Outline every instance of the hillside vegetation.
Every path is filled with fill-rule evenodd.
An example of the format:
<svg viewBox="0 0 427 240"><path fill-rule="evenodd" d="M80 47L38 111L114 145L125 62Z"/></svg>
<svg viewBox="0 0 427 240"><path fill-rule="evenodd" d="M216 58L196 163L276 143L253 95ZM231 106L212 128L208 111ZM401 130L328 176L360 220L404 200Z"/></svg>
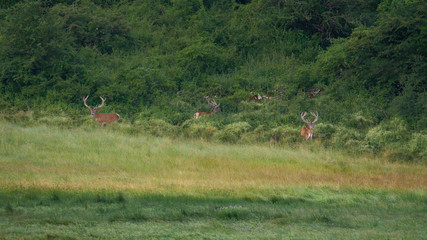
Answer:
<svg viewBox="0 0 427 240"><path fill-rule="evenodd" d="M64 0L47 0L31 1L2 1L0 13L0 108L2 119L28 125L39 123L67 127L76 127L92 120L82 101L83 96L90 95L88 103L93 106L100 104L99 96L107 97L106 104L99 112L117 112L122 117L117 127L130 134L149 133L153 135L202 139L212 142L243 143L263 143L273 141L283 145L296 146L302 142L298 132L303 124L300 118L300 112L319 112L319 121L315 128L315 140L317 145L327 148L344 149L351 152L380 154L397 161L427 162L427 126L426 0L324 0L320 1L282 0L145 0L76 1ZM218 113L195 120L191 117L198 111L210 111L204 97L208 95L215 99L221 109ZM252 92L269 98L262 101L249 101Z"/></svg>

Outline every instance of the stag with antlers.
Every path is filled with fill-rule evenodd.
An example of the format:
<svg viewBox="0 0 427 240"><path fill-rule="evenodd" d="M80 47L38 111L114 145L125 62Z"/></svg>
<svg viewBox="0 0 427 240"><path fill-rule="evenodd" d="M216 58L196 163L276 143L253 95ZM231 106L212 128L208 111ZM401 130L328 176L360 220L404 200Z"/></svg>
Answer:
<svg viewBox="0 0 427 240"><path fill-rule="evenodd" d="M306 140L311 139L312 139L313 135L313 129L318 119L318 113L317 111L315 115L313 112L309 112L315 117L314 121L310 122L310 121L304 119L307 113L302 111L301 116L302 121L306 123L308 125L303 127L302 126L301 135L301 136L305 138Z"/></svg>
<svg viewBox="0 0 427 240"><path fill-rule="evenodd" d="M96 113L96 111L100 108L104 106L105 99L101 97L100 97L102 101L102 104L96 107L92 108L91 107L87 105L86 100L87 100L89 96L85 96L87 97L83 97L84 104L90 111L93 118L102 126L103 126L108 123L114 122L118 122L120 115L116 113Z"/></svg>
<svg viewBox="0 0 427 240"><path fill-rule="evenodd" d="M215 100L211 100L210 102L209 97L210 96L205 96L205 98L210 106L211 107L211 111L207 112L197 112L194 114L194 118L196 119L202 116L203 115L208 115L214 113L216 113L219 109L219 105L221 104L217 104Z"/></svg>

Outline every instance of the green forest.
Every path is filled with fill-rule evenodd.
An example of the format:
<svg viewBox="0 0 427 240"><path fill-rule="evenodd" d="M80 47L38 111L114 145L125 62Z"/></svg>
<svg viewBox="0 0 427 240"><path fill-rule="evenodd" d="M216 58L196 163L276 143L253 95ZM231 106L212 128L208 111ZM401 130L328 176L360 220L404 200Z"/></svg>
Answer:
<svg viewBox="0 0 427 240"><path fill-rule="evenodd" d="M427 24L426 20L427 2L422 0L106 0L37 0L14 0L0 2L0 119L24 125L54 125L66 128L85 127L100 128L83 103L83 97L88 96L87 103L91 106L101 105L101 96L107 101L98 113L119 113L120 122L103 127L131 134L146 134L175 138L201 139L205 141L244 144L278 144L291 147L304 145L341 150L356 154L372 154L385 157L391 160L422 163L427 163ZM307 141L300 136L301 129L305 124L301 119L301 112L317 112L319 117L315 127L313 139ZM211 109L204 96L208 96L220 105L216 113L193 119L194 112L207 112ZM314 120L309 113L305 119Z"/></svg>

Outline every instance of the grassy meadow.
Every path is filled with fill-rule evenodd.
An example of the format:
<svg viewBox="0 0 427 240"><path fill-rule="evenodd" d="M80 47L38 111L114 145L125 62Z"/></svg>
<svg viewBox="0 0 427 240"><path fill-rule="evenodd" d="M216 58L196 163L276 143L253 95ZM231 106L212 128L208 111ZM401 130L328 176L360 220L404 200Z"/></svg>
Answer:
<svg viewBox="0 0 427 240"><path fill-rule="evenodd" d="M426 91L427 61L427 0L335 0L315 1L293 0L173 0L169 1L143 0L7 0L0 3L0 239L381 239L427 239L427 95ZM119 123L100 127L83 103L87 95L87 106L98 107L98 113L118 113L121 117ZM299 136L305 121L316 122L313 141L306 141ZM220 106L219 112L197 119L192 118L195 113L211 111L213 101ZM301 112L313 113L302 117Z"/></svg>
<svg viewBox="0 0 427 240"><path fill-rule="evenodd" d="M110 125L104 128L85 126L67 129L49 126L22 126L0 121L0 239L215 239L427 239L427 193L427 165L392 162L371 155L351 156L345 153L320 148L315 141L304 143L297 147L289 148L272 144L256 145L228 145L199 141L124 134Z"/></svg>

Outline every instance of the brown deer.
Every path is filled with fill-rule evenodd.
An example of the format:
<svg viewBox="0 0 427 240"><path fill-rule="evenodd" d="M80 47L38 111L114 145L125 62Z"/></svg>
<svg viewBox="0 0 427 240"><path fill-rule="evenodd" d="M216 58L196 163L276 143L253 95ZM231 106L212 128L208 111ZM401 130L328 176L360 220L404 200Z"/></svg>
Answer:
<svg viewBox="0 0 427 240"><path fill-rule="evenodd" d="M205 96L205 98L210 106L211 106L211 111L207 112L197 112L194 114L194 118L196 119L202 116L203 115L208 115L214 113L216 113L219 109L219 105L221 104L217 104L215 100L209 101L209 96Z"/></svg>
<svg viewBox="0 0 427 240"><path fill-rule="evenodd" d="M108 123L114 122L118 122L119 118L120 118L119 114L115 113L96 113L96 111L100 108L104 106L105 99L101 97L100 97L102 101L102 104L92 109L91 107L87 105L86 100L87 100L89 96L85 97L83 97L84 103L84 104L90 111L93 118L102 126L103 126Z"/></svg>
<svg viewBox="0 0 427 240"><path fill-rule="evenodd" d="M308 125L303 127L302 126L301 135L301 136L305 138L306 140L311 139L312 139L313 135L313 129L317 120L318 120L318 113L317 111L315 115L313 112L310 112L315 118L313 122L308 121L304 119L307 113L306 112L302 112L301 115L301 119Z"/></svg>

